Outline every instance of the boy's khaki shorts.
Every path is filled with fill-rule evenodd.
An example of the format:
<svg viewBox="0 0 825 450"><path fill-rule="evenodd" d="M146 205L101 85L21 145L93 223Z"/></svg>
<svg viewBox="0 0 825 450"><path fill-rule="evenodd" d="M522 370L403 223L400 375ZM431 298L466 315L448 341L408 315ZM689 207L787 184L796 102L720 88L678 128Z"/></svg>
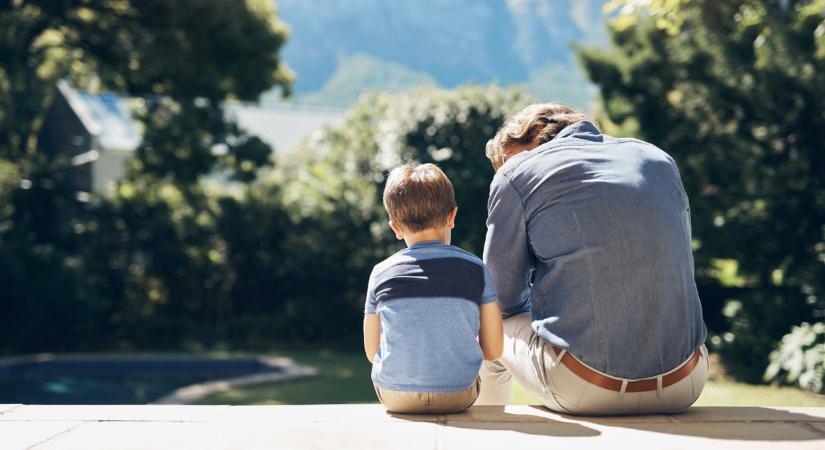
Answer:
<svg viewBox="0 0 825 450"><path fill-rule="evenodd" d="M480 381L478 376L475 381L468 389L454 392L405 392L388 390L375 386L376 393L380 401L389 412L409 414L438 414L455 413L463 411L473 404L479 396L480 388Z"/></svg>

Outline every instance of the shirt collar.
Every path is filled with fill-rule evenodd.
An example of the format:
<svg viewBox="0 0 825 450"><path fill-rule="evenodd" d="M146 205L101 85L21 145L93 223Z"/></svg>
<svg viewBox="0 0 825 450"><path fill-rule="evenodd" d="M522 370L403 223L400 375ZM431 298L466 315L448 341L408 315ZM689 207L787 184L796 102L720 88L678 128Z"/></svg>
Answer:
<svg viewBox="0 0 825 450"><path fill-rule="evenodd" d="M409 249L420 247L438 245L447 245L443 242L438 240L427 240L425 241L419 241L408 247Z"/></svg>
<svg viewBox="0 0 825 450"><path fill-rule="evenodd" d="M575 134L601 134L598 128L591 122L587 120L583 120L569 125L562 129L552 140L568 137Z"/></svg>

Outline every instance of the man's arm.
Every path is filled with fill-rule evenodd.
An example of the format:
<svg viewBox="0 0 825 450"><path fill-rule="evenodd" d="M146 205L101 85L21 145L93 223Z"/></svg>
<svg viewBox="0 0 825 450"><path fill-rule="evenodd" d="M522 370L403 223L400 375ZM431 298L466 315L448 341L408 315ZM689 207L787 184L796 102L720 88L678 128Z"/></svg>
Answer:
<svg viewBox="0 0 825 450"><path fill-rule="evenodd" d="M484 249L483 259L491 271L498 294L498 300L504 317L530 311L530 279L533 268L526 230L524 207L520 197L511 184L504 176L495 176L491 186L488 207L487 232Z"/></svg>

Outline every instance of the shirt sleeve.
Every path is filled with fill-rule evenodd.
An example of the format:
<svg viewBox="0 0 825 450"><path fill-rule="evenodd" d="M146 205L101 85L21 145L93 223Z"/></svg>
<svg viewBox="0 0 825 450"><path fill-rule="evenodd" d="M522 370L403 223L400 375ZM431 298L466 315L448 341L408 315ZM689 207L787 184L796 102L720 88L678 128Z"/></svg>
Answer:
<svg viewBox="0 0 825 450"><path fill-rule="evenodd" d="M374 280L375 270L373 269L369 279L366 297L365 306L365 314L375 314L377 307L377 301L374 290Z"/></svg>
<svg viewBox="0 0 825 450"><path fill-rule="evenodd" d="M504 317L530 311L530 281L533 268L526 230L524 206L520 197L508 179L498 174L491 184L488 206L487 231L483 255L484 263L488 266L498 293L498 300Z"/></svg>
<svg viewBox="0 0 825 450"><path fill-rule="evenodd" d="M498 297L494 281L491 273L488 267L484 264L484 289L481 300L481 304L490 303L496 301Z"/></svg>

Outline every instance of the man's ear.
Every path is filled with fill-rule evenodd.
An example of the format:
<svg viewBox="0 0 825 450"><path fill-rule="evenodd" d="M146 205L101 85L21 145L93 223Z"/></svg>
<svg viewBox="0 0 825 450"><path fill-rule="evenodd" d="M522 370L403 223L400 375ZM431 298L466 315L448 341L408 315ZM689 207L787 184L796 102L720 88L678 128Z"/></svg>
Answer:
<svg viewBox="0 0 825 450"><path fill-rule="evenodd" d="M454 207L452 211L449 214L447 218L447 226L451 229L453 229L455 225L455 219L457 215L457 212L458 208Z"/></svg>
<svg viewBox="0 0 825 450"><path fill-rule="evenodd" d="M399 240L403 240L404 238L404 233L400 226L392 221L390 220L388 223L389 227L392 229L395 234L396 238Z"/></svg>

